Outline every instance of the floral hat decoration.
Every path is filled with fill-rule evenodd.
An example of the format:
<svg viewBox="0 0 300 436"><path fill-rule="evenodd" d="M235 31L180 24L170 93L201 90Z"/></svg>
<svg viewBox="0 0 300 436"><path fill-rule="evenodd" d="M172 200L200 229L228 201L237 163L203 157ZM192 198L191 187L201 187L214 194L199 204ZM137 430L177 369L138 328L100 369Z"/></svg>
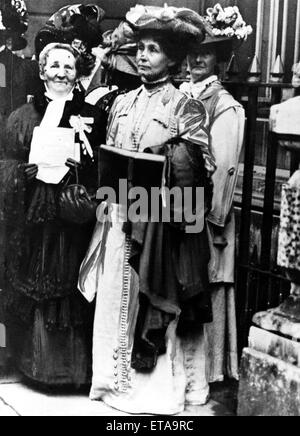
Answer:
<svg viewBox="0 0 300 436"><path fill-rule="evenodd" d="M37 34L35 43L37 56L49 43L57 42L73 44L73 42L77 39L81 40L87 47L88 51L97 46L102 42L102 36L101 23L105 15L105 11L95 4L82 5L84 4L77 4L75 5L69 5L65 6L54 13L45 25Z"/></svg>
<svg viewBox="0 0 300 436"><path fill-rule="evenodd" d="M0 35L5 38L12 38L12 50L15 51L24 49L27 45L27 42L24 36L28 28L28 14L26 5L24 0L4 0L0 2Z"/></svg>
<svg viewBox="0 0 300 436"><path fill-rule="evenodd" d="M171 32L180 38L189 37L194 37L201 38L202 41L205 36L205 20L193 10L186 8L180 8L169 6L165 3L164 7L136 5L135 7L130 9L126 16L127 21L136 32L151 30L152 31L162 31Z"/></svg>
<svg viewBox="0 0 300 436"><path fill-rule="evenodd" d="M207 16L205 16L207 36L204 43L214 43L223 41L236 40L244 41L252 34L253 30L252 26L246 24L237 6L223 8L220 4L216 4L213 8L207 8Z"/></svg>

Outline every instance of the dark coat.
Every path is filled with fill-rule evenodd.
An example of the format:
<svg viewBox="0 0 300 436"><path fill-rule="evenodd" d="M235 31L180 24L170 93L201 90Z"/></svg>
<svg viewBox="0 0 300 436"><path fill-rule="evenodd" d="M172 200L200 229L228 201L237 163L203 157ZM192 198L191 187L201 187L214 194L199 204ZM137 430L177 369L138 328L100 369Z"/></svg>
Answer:
<svg viewBox="0 0 300 436"><path fill-rule="evenodd" d="M8 118L11 113L26 103L28 95L34 95L38 87L41 87L41 82L39 76L39 68L37 62L21 58L15 55L7 49L0 53L0 64L2 64L0 68L0 80L1 84L0 89L0 115L6 119Z"/></svg>
<svg viewBox="0 0 300 436"><path fill-rule="evenodd" d="M77 311L68 310L63 317L58 317L63 307L62 300L71 297L70 308L76 300L78 272L88 245L94 223L81 226L62 221L59 216L57 199L64 182L57 185L50 185L36 180L31 183L26 183L22 163L27 163L34 128L40 124L47 106L43 96L37 96L34 102L23 106L11 115L8 121L3 160L1 162L1 177L11 182L6 185L4 200L4 218L6 222L8 238L6 249L6 285L5 290L6 311L30 325L36 304L42 303L51 320L51 324L55 326L63 319L64 326L81 321ZM79 114L83 117L94 118L93 132L87 135L93 148L99 145L98 133L101 122L97 109L84 102L84 96L77 94L72 102L68 101L59 127L71 127L69 123L70 116ZM82 156L83 168L80 175L80 183L90 190L97 188L96 165L88 156ZM4 176L9 172L19 176L12 179ZM53 298L57 304L57 310L53 310ZM70 184L76 181L70 179Z"/></svg>

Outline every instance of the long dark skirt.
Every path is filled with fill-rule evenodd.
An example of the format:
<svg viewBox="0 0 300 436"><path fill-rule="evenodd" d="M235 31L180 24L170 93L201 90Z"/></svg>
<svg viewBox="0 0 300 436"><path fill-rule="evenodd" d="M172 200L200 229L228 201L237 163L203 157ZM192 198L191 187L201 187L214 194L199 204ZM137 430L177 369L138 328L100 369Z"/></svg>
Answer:
<svg viewBox="0 0 300 436"><path fill-rule="evenodd" d="M40 307L36 307L34 315L34 321L32 325L26 329L14 326L12 329L8 328L10 343L13 349L13 357L17 369L27 378L33 381L46 385L56 386L71 385L78 387L89 384L91 380L92 350L92 328L86 324L81 326L71 327L62 330L54 329L49 331L43 311Z"/></svg>

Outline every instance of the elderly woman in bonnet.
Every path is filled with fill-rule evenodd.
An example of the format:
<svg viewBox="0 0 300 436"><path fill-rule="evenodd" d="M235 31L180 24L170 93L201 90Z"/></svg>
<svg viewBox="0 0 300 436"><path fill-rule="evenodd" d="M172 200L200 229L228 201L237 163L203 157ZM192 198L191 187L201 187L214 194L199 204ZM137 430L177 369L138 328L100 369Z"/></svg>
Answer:
<svg viewBox="0 0 300 436"><path fill-rule="evenodd" d="M217 170L213 176L214 186L214 193L212 201L212 209L207 219L211 254L211 260L209 270L209 276L213 307L213 323L205 327L206 332L209 382L215 382L222 381L227 376L238 379L237 337L236 322L234 280L235 272L235 226L233 202L238 173L238 166L244 135L245 116L243 107L225 90L218 78L219 66L230 58L234 44L242 42L252 31L251 26L247 26L237 7L222 8L219 4L208 10L208 14L205 18L207 37L202 43L196 41L191 47L187 59L191 79L189 83L184 83L180 89L189 96L201 101L207 109L210 119L209 127L212 141L212 150L216 160Z"/></svg>
<svg viewBox="0 0 300 436"><path fill-rule="evenodd" d="M91 302L96 296L96 311L94 323L93 352L93 381L90 397L94 400L101 400L113 407L131 413L174 414L182 412L186 404L204 404L208 397L208 387L205 376L205 366L199 356L204 355L202 335L204 323L211 321L211 308L208 290L207 269L209 258L208 240L205 230L192 235L187 233L184 220L179 224L148 221L140 225L126 220L127 210L125 205L112 203L110 208L111 216L97 223L90 247L81 268L79 286L84 296ZM202 35L201 18L193 11L183 8L167 8L138 6L127 14L127 19L135 33L138 46L136 59L139 74L143 85L137 89L117 98L110 113L107 132L107 144L120 149L137 153L145 151L166 156L169 170L164 173L167 187L203 186L207 194L203 212L208 211L211 191L211 174L216 170L209 146L207 113L201 103L187 98L171 84L171 76L178 69L187 53L187 47L191 39ZM198 255L202 264L193 262Z"/></svg>
<svg viewBox="0 0 300 436"><path fill-rule="evenodd" d="M23 106L11 115L8 121L5 144L6 168L14 178L7 174L5 215L9 234L6 263L6 286L3 294L8 323L12 326L18 326L15 341L17 366L25 376L38 382L52 385L71 384L81 385L89 381L89 324L90 310L77 292L77 284L79 268L90 238L95 219L95 214L88 217L75 212L62 213L65 202L72 206L65 197L66 186L76 183L74 171L75 166L82 186L81 191L94 192L96 176L93 149L99 144L98 133L100 122L98 111L84 101L85 95L76 85L80 74L78 56L71 46L63 44L50 44L44 48L40 56L40 75L44 85L43 92L38 91L32 102ZM68 161L71 170L66 166L61 181L48 183L37 177L38 167L28 162L35 126L49 132L58 128L75 129L75 142L80 144L81 167L72 160ZM84 142L80 127L86 121ZM80 199L75 195L74 203Z"/></svg>
<svg viewBox="0 0 300 436"><path fill-rule="evenodd" d="M51 43L57 42L70 44L76 51L80 55L79 60L81 64L80 83L87 93L101 84L101 63L103 54L102 50L95 50L102 42L102 34L101 23L105 15L105 11L95 4L78 4L76 5L67 5L55 12L48 21L39 31L36 36L35 41L36 55L38 57L45 46Z"/></svg>

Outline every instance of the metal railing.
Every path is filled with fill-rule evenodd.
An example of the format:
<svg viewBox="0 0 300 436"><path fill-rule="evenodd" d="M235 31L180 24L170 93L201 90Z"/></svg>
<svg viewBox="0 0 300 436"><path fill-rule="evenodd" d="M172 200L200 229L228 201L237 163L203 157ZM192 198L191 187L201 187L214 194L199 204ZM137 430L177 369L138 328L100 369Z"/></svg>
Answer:
<svg viewBox="0 0 300 436"><path fill-rule="evenodd" d="M253 197L254 167L257 150L257 138L259 111L259 97L261 90L269 89L271 96L269 106L282 102L282 89L291 88L291 84L265 83L256 82L252 83L247 82L239 83L229 82L224 84L238 100L243 96L247 120L245 135L244 154L244 165L242 195L240 204L235 204L240 212L239 226L237 227L238 243L236 270L236 283L239 351L247 344L249 329L252 323L253 316L256 312L276 307L289 295L290 283L286 278L283 271L276 264L277 252L277 236L279 221L279 211L275 209L275 194L277 159L279 151L277 136L269 131L267 142L267 152L265 166L265 172L264 191L262 197L262 204L259 211L260 217L260 224L256 226L256 231L260 232L259 242L253 240L253 216L255 212L253 205ZM296 162L292 158L290 172L294 173ZM264 111L267 121L268 111Z"/></svg>

